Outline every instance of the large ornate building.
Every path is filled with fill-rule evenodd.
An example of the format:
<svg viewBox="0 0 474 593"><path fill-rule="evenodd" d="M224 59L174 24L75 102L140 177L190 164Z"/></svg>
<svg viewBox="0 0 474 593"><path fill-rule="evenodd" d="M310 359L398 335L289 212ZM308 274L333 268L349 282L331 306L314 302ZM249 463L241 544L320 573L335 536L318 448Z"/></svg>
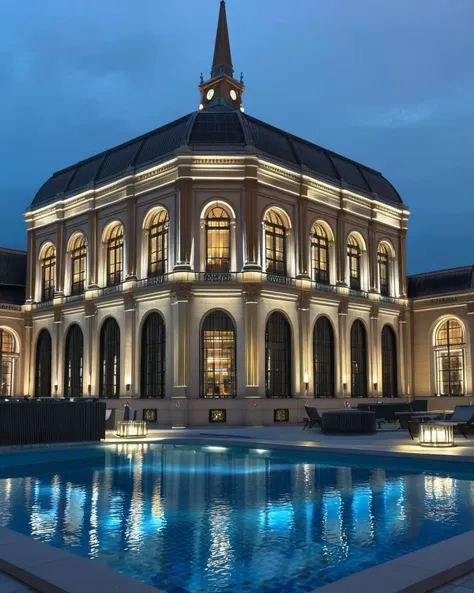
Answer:
<svg viewBox="0 0 474 593"><path fill-rule="evenodd" d="M243 111L244 80L234 78L224 2L221 6L211 79L201 79L199 110L152 132L54 174L39 190L26 214L28 241L25 299L21 293L23 253L0 251L2 386L3 396L108 398L108 406L120 410L124 398L134 399L133 407L146 409L146 418L165 426L193 425L223 420L233 424L258 424L300 419L306 399L316 397L320 408L341 406L341 399L443 396L462 396L472 394L471 324L474 302L471 268L406 278L406 237L409 212L396 190L380 173L251 117Z"/></svg>

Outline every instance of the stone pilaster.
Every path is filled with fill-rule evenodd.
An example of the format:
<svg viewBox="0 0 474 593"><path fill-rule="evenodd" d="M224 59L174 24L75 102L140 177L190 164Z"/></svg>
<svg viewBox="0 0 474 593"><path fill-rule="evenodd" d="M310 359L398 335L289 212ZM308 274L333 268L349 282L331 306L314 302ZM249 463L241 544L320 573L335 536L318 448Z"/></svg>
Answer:
<svg viewBox="0 0 474 593"><path fill-rule="evenodd" d="M23 394L27 396L33 396L34 384L32 352L32 341L33 321L31 312L27 312L24 316L24 345L23 352L19 352L22 359L22 365L23 371L22 376L24 379L24 383L21 387L23 390Z"/></svg>
<svg viewBox="0 0 474 593"><path fill-rule="evenodd" d="M406 236L407 232L406 229L401 229L399 236L399 275L400 297L407 297L407 284L406 261Z"/></svg>
<svg viewBox="0 0 474 593"><path fill-rule="evenodd" d="M94 304L91 300L85 300L85 313L84 311L86 332L85 341L84 356L83 395L92 396L98 396L99 391L98 370L99 343L100 337L95 326L96 320L96 308Z"/></svg>
<svg viewBox="0 0 474 593"><path fill-rule="evenodd" d="M344 398L350 396L351 391L350 384L351 379L350 374L350 358L348 359L347 355L350 350L350 346L348 345L347 326L347 318L349 301L349 297L344 297L339 304L338 315L338 329L339 337L338 342L339 346L340 374L339 378L340 390L338 397Z"/></svg>
<svg viewBox="0 0 474 593"><path fill-rule="evenodd" d="M299 218L298 241L298 264L297 277L310 278L310 272L308 260L309 252L308 212L307 186L302 183L299 205Z"/></svg>
<svg viewBox="0 0 474 593"><path fill-rule="evenodd" d="M299 347L299 358L300 362L299 375L299 390L297 385L296 393L299 393L300 397L308 397L310 391L313 392L309 385L312 366L310 362L309 333L310 327L310 306L311 294L307 291L302 291L299 296L297 307L298 311L299 327L300 340ZM306 390L306 383L308 383L308 390ZM314 385L314 381L311 383Z"/></svg>
<svg viewBox="0 0 474 593"><path fill-rule="evenodd" d="M383 389L382 386L381 350L380 343L379 320L379 302L373 302L370 313L370 330L368 354L369 354L369 374L368 395L372 397L381 397Z"/></svg>
<svg viewBox="0 0 474 593"><path fill-rule="evenodd" d="M137 280L137 259L136 255L137 251L136 220L136 201L134 196L127 197L127 229L126 234L127 256L127 280Z"/></svg>
<svg viewBox="0 0 474 593"><path fill-rule="evenodd" d="M245 178L245 185L245 253L244 270L261 270L259 263L258 250L259 240L259 233L261 226L258 214L258 182L256 178L256 170L255 173L255 178Z"/></svg>
<svg viewBox="0 0 474 593"><path fill-rule="evenodd" d="M56 264L55 293L59 296L64 295L64 287L65 265L66 254L65 241L65 230L64 221L60 220L57 224Z"/></svg>
<svg viewBox="0 0 474 593"><path fill-rule="evenodd" d="M62 346L63 340L62 341L63 333L63 312L61 306L54 306L54 349L52 359L52 372L51 376L52 380L52 396L64 396L64 387L63 358L62 354L63 350Z"/></svg>
<svg viewBox="0 0 474 593"><path fill-rule="evenodd" d="M243 295L245 303L245 349L246 371L246 397L257 397L262 394L259 391L259 352L258 319L260 296L260 285L256 284L245 284L243 288Z"/></svg>
<svg viewBox="0 0 474 593"><path fill-rule="evenodd" d="M374 219L369 222L368 237L368 246L369 254L368 252L369 270L369 292L378 292L378 257L377 253L378 253L376 237L377 229L377 223Z"/></svg>
<svg viewBox="0 0 474 593"><path fill-rule="evenodd" d="M336 249L337 271L337 284L343 286L347 286L346 279L347 255L345 220L346 216L344 210L339 210L337 218L337 226Z"/></svg>
<svg viewBox="0 0 474 593"><path fill-rule="evenodd" d="M33 303L35 299L36 267L37 267L36 240L36 231L33 229L28 231L27 254L27 278L26 297L27 303Z"/></svg>
<svg viewBox="0 0 474 593"><path fill-rule="evenodd" d="M136 303L131 293L125 293L124 298L125 327L124 344L124 368L123 379L124 383L122 393L126 397L135 397L139 395L139 388L136 380L134 359L136 354L135 335Z"/></svg>
<svg viewBox="0 0 474 593"><path fill-rule="evenodd" d="M98 266L99 248L97 238L97 213L95 210L91 210L88 215L89 223L89 243L88 247L89 281L89 288L96 288L98 285Z"/></svg>
<svg viewBox="0 0 474 593"><path fill-rule="evenodd" d="M474 302L470 302L467 307L468 311L468 335L466 340L467 344L470 344L470 353L468 348L467 350L466 355L466 359L469 356L468 360L470 367L467 364L466 373L466 379L468 384L466 386L466 394L472 396L474 393Z"/></svg>
<svg viewBox="0 0 474 593"><path fill-rule="evenodd" d="M185 283L174 285L172 295L172 319L174 331L173 338L173 388L172 397L184 398L188 396L189 368L189 303L191 296L191 284ZM191 395L195 397L199 397L199 380L193 387L195 390Z"/></svg>
<svg viewBox="0 0 474 593"><path fill-rule="evenodd" d="M191 267L192 227L193 206L192 199L192 178L181 178L176 181L176 185L178 193L177 200L178 206L177 210L178 214L177 258L175 270L190 271Z"/></svg>
<svg viewBox="0 0 474 593"><path fill-rule="evenodd" d="M398 378L399 388L399 395L403 396L407 396L409 400L413 399L412 391L409 386L411 382L410 379L410 365L409 356L410 352L409 343L409 329L408 327L409 311L403 308L399 315L398 322L398 331L399 335L398 342L398 356L399 374Z"/></svg>

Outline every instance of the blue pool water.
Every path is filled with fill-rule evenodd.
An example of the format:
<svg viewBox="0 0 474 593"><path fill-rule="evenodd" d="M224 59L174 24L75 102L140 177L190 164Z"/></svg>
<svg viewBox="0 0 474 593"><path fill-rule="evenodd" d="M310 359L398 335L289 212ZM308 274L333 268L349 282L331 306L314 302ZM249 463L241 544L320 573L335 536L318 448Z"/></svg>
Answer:
<svg viewBox="0 0 474 593"><path fill-rule="evenodd" d="M4 456L0 463L0 525L30 535L42 541L92 559L171 593L306 593L348 575L474 528L474 473L449 473L450 468L415 464L359 458L354 461L316 454L182 445L135 445L131 444Z"/></svg>

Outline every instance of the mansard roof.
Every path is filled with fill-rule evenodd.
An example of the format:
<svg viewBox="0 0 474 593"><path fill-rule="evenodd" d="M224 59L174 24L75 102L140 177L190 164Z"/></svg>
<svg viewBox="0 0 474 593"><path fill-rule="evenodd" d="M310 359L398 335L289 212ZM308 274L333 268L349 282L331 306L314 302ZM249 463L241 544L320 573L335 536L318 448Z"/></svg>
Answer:
<svg viewBox="0 0 474 593"><path fill-rule="evenodd" d="M378 172L286 132L223 104L219 104L185 116L158 129L57 172L41 187L30 206L31 211L62 198L74 195L89 188L96 188L122 176L148 168L173 157L180 148L187 147L195 154L255 154L296 171L304 171L308 174L336 186L343 186L368 197L398 207L403 206L402 199L388 180Z"/></svg>
<svg viewBox="0 0 474 593"><path fill-rule="evenodd" d="M474 290L474 266L466 266L462 267L449 269L414 275L408 277L408 298L414 298L427 297L433 295L439 295Z"/></svg>

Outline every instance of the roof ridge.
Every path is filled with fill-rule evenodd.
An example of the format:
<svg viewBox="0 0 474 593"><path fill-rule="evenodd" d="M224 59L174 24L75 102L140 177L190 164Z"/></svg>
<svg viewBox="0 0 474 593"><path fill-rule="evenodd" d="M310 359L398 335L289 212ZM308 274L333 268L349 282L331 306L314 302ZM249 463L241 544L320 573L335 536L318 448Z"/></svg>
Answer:
<svg viewBox="0 0 474 593"><path fill-rule="evenodd" d="M20 250L7 247L0 247L0 252L2 253L21 254L27 255L27 251L25 250Z"/></svg>
<svg viewBox="0 0 474 593"><path fill-rule="evenodd" d="M470 265L462 266L458 267L448 268L415 274L408 275L407 278L409 279L424 276L434 275L442 273L460 271L464 271L471 270L471 273L474 273L474 264Z"/></svg>

